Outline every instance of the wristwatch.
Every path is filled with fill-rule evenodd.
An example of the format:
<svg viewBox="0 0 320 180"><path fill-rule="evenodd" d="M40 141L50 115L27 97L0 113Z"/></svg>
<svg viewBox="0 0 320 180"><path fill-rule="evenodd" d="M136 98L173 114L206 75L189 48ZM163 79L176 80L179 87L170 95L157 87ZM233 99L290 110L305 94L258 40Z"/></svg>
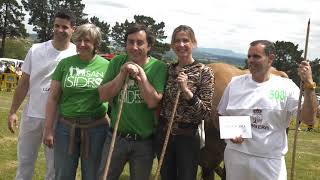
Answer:
<svg viewBox="0 0 320 180"><path fill-rule="evenodd" d="M304 90L305 89L315 90L316 88L316 83L314 82L310 83L304 83L303 88L304 86Z"/></svg>

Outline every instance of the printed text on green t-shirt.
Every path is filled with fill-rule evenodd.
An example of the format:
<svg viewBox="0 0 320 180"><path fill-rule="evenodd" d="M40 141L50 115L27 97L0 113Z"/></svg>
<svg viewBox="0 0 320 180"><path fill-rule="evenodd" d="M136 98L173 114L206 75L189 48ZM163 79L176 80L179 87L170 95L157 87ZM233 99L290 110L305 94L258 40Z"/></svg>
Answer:
<svg viewBox="0 0 320 180"><path fill-rule="evenodd" d="M126 97L124 99L124 103L133 104L140 103L144 103L144 101L140 94L140 90L135 80L131 79L129 79L128 83L128 87ZM123 91L122 89L120 95L123 95ZM120 101L120 98L119 99Z"/></svg>
<svg viewBox="0 0 320 180"><path fill-rule="evenodd" d="M69 69L69 73L67 75L66 80L64 86L67 87L86 87L95 88L99 86L101 84L104 73L102 72L86 70L87 69L80 69L77 67L73 67L72 65Z"/></svg>

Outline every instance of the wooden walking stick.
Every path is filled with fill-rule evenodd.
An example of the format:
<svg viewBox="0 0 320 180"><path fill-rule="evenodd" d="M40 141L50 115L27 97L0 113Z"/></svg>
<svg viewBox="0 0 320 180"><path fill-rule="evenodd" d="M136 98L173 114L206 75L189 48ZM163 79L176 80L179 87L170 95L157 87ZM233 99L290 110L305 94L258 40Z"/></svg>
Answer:
<svg viewBox="0 0 320 180"><path fill-rule="evenodd" d="M173 123L174 121L174 117L176 112L177 106L179 99L181 91L179 88L178 90L175 101L172 113L168 126L164 143L162 149L161 153L160 158L156 172L154 180L158 180L159 175L160 171L163 161L165 153L169 139L172 128Z"/></svg>
<svg viewBox="0 0 320 180"><path fill-rule="evenodd" d="M112 154L114 149L115 141L117 135L117 131L120 119L122 113L122 109L124 101L127 95L127 89L128 85L129 75L126 76L125 84L123 86L123 90L121 94L119 108L117 115L117 118L115 122L113 131L112 138L110 146L108 155L106 164L105 166L103 175L101 180L105 180L106 179L108 174L109 168L111 161Z"/></svg>
<svg viewBox="0 0 320 180"><path fill-rule="evenodd" d="M298 107L297 114L295 130L294 135L294 139L292 155L291 175L290 178L292 180L294 180L295 168L295 160L296 152L297 140L298 134L299 122L301 118L301 102L303 91L303 81L300 81L300 91L298 103ZM305 45L304 56L304 60L307 60L307 56L308 44L309 38L310 24L310 20L309 18L307 29L306 40Z"/></svg>

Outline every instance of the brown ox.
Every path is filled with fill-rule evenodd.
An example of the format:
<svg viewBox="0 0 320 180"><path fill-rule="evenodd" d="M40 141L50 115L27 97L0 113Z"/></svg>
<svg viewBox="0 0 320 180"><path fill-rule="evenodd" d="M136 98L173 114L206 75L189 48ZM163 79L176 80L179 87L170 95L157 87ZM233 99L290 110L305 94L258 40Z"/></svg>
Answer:
<svg viewBox="0 0 320 180"><path fill-rule="evenodd" d="M222 163L225 144L224 140L221 140L219 133L217 129L218 125L218 114L216 108L219 102L225 88L233 76L236 76L249 73L249 70L243 70L239 69L234 66L228 64L222 63L214 63L207 65L213 70L215 77L214 93L213 102L212 116L211 120L206 122L205 126L206 138L205 147L201 151L199 164L202 167L203 179L213 179L213 170L222 177L224 173L218 164ZM272 67L271 71L273 74L288 78L285 72L279 71Z"/></svg>

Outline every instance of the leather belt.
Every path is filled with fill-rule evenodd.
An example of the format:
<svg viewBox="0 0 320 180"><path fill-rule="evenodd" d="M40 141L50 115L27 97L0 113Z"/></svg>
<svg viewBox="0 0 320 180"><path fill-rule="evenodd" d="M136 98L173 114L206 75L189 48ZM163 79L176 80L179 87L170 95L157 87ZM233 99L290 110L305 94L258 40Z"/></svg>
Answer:
<svg viewBox="0 0 320 180"><path fill-rule="evenodd" d="M197 130L198 129L192 129L188 128L184 129L180 128L172 128L171 134L174 135L184 135L191 136L196 134Z"/></svg>
<svg viewBox="0 0 320 180"><path fill-rule="evenodd" d="M125 139L129 141L136 141L149 139L153 136L146 137L144 138L139 135L140 134L130 133L126 133L117 131L117 136ZM111 127L110 130L113 134L114 130L113 127L112 129Z"/></svg>

